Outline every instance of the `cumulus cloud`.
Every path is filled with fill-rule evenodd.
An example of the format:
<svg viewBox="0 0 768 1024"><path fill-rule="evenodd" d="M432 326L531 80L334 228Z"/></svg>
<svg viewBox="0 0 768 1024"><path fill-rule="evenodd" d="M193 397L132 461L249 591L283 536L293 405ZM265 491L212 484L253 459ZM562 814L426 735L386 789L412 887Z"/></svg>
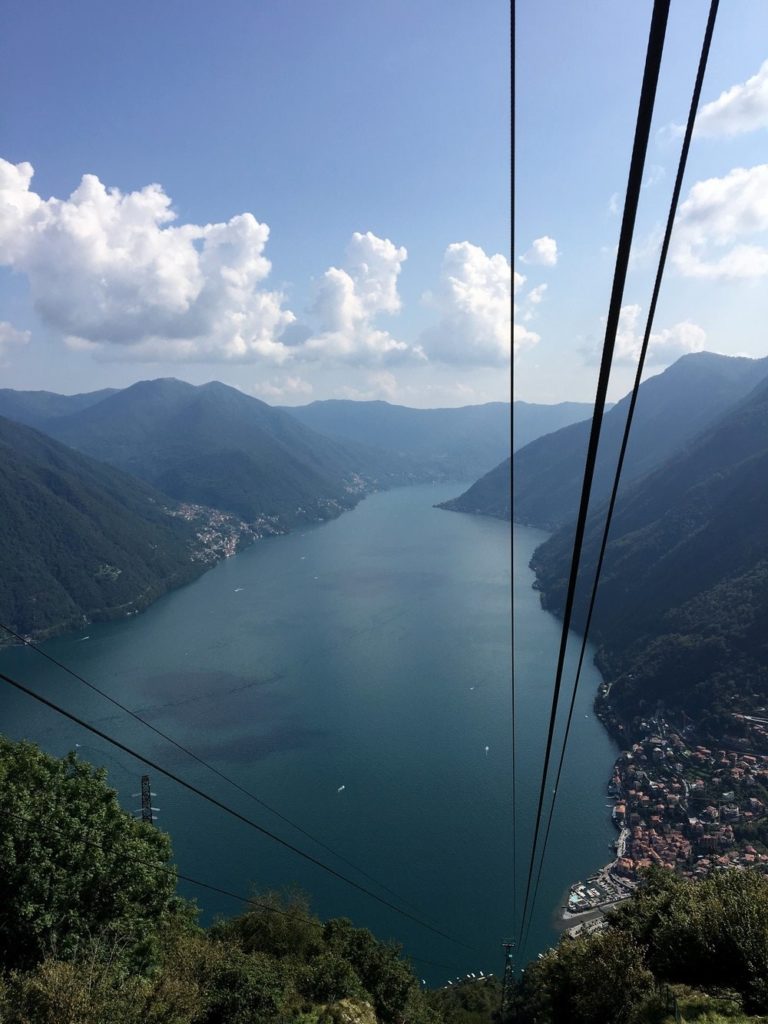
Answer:
<svg viewBox="0 0 768 1024"><path fill-rule="evenodd" d="M558 250L557 243L555 239L545 235L534 240L529 250L521 256L522 261L528 264L547 266L555 266L558 260Z"/></svg>
<svg viewBox="0 0 768 1024"><path fill-rule="evenodd" d="M735 168L723 177L704 180L694 184L679 211L673 236L672 258L678 270L685 276L713 279L722 278L756 278L768 275L768 249L764 245L742 242L743 238L768 232L768 163L748 168Z"/></svg>
<svg viewBox="0 0 768 1024"><path fill-rule="evenodd" d="M503 254L487 255L482 248L465 241L449 245L444 255L439 289L429 298L441 314L439 323L422 334L421 343L428 357L448 362L484 365L502 365L510 359L512 273L509 261ZM515 291L525 283L525 276L515 273ZM520 328L523 333L538 340L537 336Z"/></svg>
<svg viewBox="0 0 768 1024"><path fill-rule="evenodd" d="M651 334L645 365L667 366L682 356L690 353L702 351L706 340L706 332L698 325L689 321L683 321L672 326ZM635 365L639 358L645 324L641 319L642 308L637 304L626 304L621 309L614 358L617 363Z"/></svg>
<svg viewBox="0 0 768 1024"><path fill-rule="evenodd" d="M320 280L311 312L311 319L317 328L302 345L306 353L353 361L380 360L407 355L409 347L406 343L397 340L387 331L376 327L375 320L381 314L395 314L402 307L396 286L403 262L408 258L406 249L373 234L355 232L347 249L344 268L330 267Z"/></svg>
<svg viewBox="0 0 768 1024"><path fill-rule="evenodd" d="M6 348L15 345L23 345L29 342L31 336L31 332L27 330L20 330L8 321L0 321L0 356Z"/></svg>
<svg viewBox="0 0 768 1024"><path fill-rule="evenodd" d="M608 212L613 216L619 215L620 209L620 196L618 192L614 192L609 198L608 207Z"/></svg>
<svg viewBox="0 0 768 1024"><path fill-rule="evenodd" d="M240 360L263 359L279 363L289 357L289 351L278 339L295 317L282 307L283 295L262 287L272 268L264 253L270 230L250 213L241 213L225 223L176 225L170 199L157 183L124 195L88 173L68 199L44 199L30 188L34 170L29 163L12 164L0 158L0 263L26 275L35 307L46 322L67 337L71 348L118 347L135 358Z"/></svg>
<svg viewBox="0 0 768 1024"><path fill-rule="evenodd" d="M697 116L695 130L697 136L710 137L735 136L763 128L768 127L768 59L761 66L757 73L741 84L737 84L726 90L715 100L703 106Z"/></svg>

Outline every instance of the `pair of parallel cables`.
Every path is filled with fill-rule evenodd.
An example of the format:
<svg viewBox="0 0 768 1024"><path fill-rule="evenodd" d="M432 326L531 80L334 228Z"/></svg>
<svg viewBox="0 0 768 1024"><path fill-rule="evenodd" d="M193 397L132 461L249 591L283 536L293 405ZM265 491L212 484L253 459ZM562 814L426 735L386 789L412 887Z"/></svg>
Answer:
<svg viewBox="0 0 768 1024"><path fill-rule="evenodd" d="M602 424L638 206L671 0L654 1L626 195L572 552L543 766L522 910L518 921L513 906L513 921L518 927L518 948L522 949L527 942L545 859L577 693L616 501L691 142L720 0L711 2L642 344L602 534L600 548L581 643L579 658L560 748L560 752L541 849L536 867L569 635ZM517 831L517 818L515 769L513 760L513 831ZM514 3L512 8L513 72L512 73L513 123L514 126ZM514 609L513 610L513 751L516 725L514 716ZM512 141L512 193L514 211L514 128ZM517 892L517 877L513 879L513 888Z"/></svg>

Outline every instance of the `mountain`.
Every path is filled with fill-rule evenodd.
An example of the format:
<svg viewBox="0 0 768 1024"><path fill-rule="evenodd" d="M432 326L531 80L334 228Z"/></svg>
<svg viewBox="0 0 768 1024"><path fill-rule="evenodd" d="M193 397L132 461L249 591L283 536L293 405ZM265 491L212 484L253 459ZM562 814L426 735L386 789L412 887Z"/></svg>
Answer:
<svg viewBox="0 0 768 1024"><path fill-rule="evenodd" d="M414 473L446 479L473 479L510 454L510 404L501 402L457 408L435 409L417 409L376 401L327 400L314 402L306 406L285 408L285 412L312 430L345 443L356 442L388 453L406 461Z"/></svg>
<svg viewBox="0 0 768 1024"><path fill-rule="evenodd" d="M33 429L0 417L0 517L4 539L0 551L0 618L22 634L44 635L78 627L88 620L113 618L140 610L165 591L197 576L219 553L204 550L193 522L187 521L163 495L135 479L72 450Z"/></svg>
<svg viewBox="0 0 768 1024"><path fill-rule="evenodd" d="M538 438L575 423L591 418L593 407L591 403L564 402L552 405L532 403L516 400L513 405L514 425L514 450L517 451Z"/></svg>
<svg viewBox="0 0 768 1024"><path fill-rule="evenodd" d="M610 704L628 725L634 716L650 713L659 699L672 708L683 709L718 739L737 728L734 712L750 713L768 701L768 382L761 383L750 395L661 467L627 489L617 505L599 591L592 636L600 646L599 662L610 685ZM562 612L573 532L567 527L556 533L535 552L533 563L547 608ZM582 579L592 579L602 527L599 511L590 517L584 545ZM586 595L582 592L574 620L576 629L583 624Z"/></svg>
<svg viewBox="0 0 768 1024"><path fill-rule="evenodd" d="M93 392L73 395L62 395L45 391L17 391L10 389L0 389L0 416L44 430L49 420L85 409L116 393L116 389L109 388Z"/></svg>
<svg viewBox="0 0 768 1024"><path fill-rule="evenodd" d="M641 387L622 479L624 486L660 465L746 395L768 374L768 359L756 360L705 353L684 356L664 372L644 382ZM513 514L515 521L547 529L555 529L575 517L581 488L590 423L586 421L565 428L532 442L514 455L515 488ZM629 403L628 395L606 414L603 424L599 454L593 487L593 502L601 502L609 495Z"/></svg>
<svg viewBox="0 0 768 1024"><path fill-rule="evenodd" d="M479 479L464 493L437 506L447 510L487 515L508 520L511 518L511 459L507 458ZM561 403L557 405L540 405L518 401L513 404L515 452L538 437L591 416L592 406L581 403Z"/></svg>
<svg viewBox="0 0 768 1024"><path fill-rule="evenodd" d="M438 507L448 510L488 515L507 520L511 519L511 459L508 458L473 484L468 490L458 497L442 503Z"/></svg>
<svg viewBox="0 0 768 1024"><path fill-rule="evenodd" d="M379 479L375 471L382 468L378 454L342 444L314 432L284 412L216 381L197 387L171 378L140 382L83 409L46 421L45 429L59 441L143 479L175 499L223 509L251 522L275 516L286 522L327 518L354 504L368 486L388 484L389 479Z"/></svg>

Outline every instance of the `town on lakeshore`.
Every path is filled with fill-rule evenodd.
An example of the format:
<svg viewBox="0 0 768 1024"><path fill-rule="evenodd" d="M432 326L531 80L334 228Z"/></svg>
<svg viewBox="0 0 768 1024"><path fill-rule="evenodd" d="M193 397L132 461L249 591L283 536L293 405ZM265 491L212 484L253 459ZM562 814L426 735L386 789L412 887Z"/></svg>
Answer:
<svg viewBox="0 0 768 1024"><path fill-rule="evenodd" d="M579 921L567 930L571 935L598 929L606 922L601 913L630 895L646 869L657 865L691 878L701 878L715 871L735 868L768 871L768 753L746 751L747 746L764 746L768 721L739 715L749 727L746 735L716 747L696 744L694 723L675 728L661 711L639 723L639 740L618 756L607 791L613 801L612 818L619 831L615 859L594 875L571 886L563 914L565 921ZM607 726L616 733L605 698L608 690L604 687L596 705Z"/></svg>

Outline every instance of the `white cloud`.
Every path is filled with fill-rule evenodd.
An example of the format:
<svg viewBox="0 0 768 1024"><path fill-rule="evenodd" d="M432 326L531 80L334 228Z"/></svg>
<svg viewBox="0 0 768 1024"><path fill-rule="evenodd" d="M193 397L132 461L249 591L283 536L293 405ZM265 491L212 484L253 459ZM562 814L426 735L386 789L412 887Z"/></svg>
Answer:
<svg viewBox="0 0 768 1024"><path fill-rule="evenodd" d="M613 216L617 216L620 211L620 196L618 192L614 192L609 199L608 206L608 212Z"/></svg>
<svg viewBox="0 0 768 1024"><path fill-rule="evenodd" d="M352 361L375 361L393 357L402 357L408 353L408 344L395 339L390 333L375 326L375 319L380 314L393 314L399 312L401 305L397 289L397 280L407 256L407 250L373 234L355 232L348 247L344 268L330 267L319 282L311 314L317 328L302 346L307 355L327 356Z"/></svg>
<svg viewBox="0 0 768 1024"><path fill-rule="evenodd" d="M442 314L439 323L422 334L421 343L428 356L446 362L482 365L501 365L509 361L510 356L512 272L509 262L503 254L487 255L482 248L465 241L449 245L444 255L439 289L430 299ZM526 278L515 273L515 289L522 287ZM525 334L539 339L521 327Z"/></svg>
<svg viewBox="0 0 768 1024"><path fill-rule="evenodd" d="M514 323L514 354L516 355L534 347L540 342L540 335L534 332L529 330L524 326L518 323Z"/></svg>
<svg viewBox="0 0 768 1024"><path fill-rule="evenodd" d="M8 321L0 321L0 355L7 346L28 344L31 336L31 332L27 330L20 330Z"/></svg>
<svg viewBox="0 0 768 1024"><path fill-rule="evenodd" d="M649 166L641 187L647 189L651 188L663 181L666 175L665 169L663 166L654 164Z"/></svg>
<svg viewBox="0 0 768 1024"><path fill-rule="evenodd" d="M522 261L529 264L548 266L555 266L558 260L558 250L557 243L555 239L545 235L534 240L531 247L526 253L521 256Z"/></svg>
<svg viewBox="0 0 768 1024"><path fill-rule="evenodd" d="M689 321L683 321L673 326L651 333L646 361L646 365L667 366L685 354L702 351L706 340L706 332L698 325ZM617 363L635 365L639 359L645 322L641 320L641 307L637 304L627 304L621 308L614 355L614 359Z"/></svg>
<svg viewBox="0 0 768 1024"><path fill-rule="evenodd" d="M522 318L525 323L535 319L538 312L538 308L542 302L548 287L547 283L543 283L531 289L526 295L522 310L516 304L515 309L515 317L522 311Z"/></svg>
<svg viewBox="0 0 768 1024"><path fill-rule="evenodd" d="M272 266L263 254L270 230L250 213L239 214L225 223L176 225L170 199L157 183L128 194L104 186L95 175L86 175L69 199L44 199L30 189L34 169L27 163L15 165L0 159L0 262L26 275L35 307L47 323L68 337L70 347L111 349L128 358L242 361L260 359L280 363L291 355L278 337L295 316L282 307L282 294L262 288Z"/></svg>
<svg viewBox="0 0 768 1024"><path fill-rule="evenodd" d="M685 276L714 279L721 278L756 278L768 275L768 249L764 245L744 243L741 238L768 232L768 163L750 168L735 168L723 177L704 180L694 184L679 211L673 236L672 257L677 269Z"/></svg>
<svg viewBox="0 0 768 1024"><path fill-rule="evenodd" d="M735 85L721 93L717 99L703 106L697 116L695 130L697 136L712 138L726 136L735 136L763 128L768 127L768 59L761 66L757 73L743 83Z"/></svg>
<svg viewBox="0 0 768 1024"><path fill-rule="evenodd" d="M275 402L294 399L305 399L312 395L313 385L299 376L289 376L279 378L272 378L257 381L250 389L250 393L264 400Z"/></svg>
<svg viewBox="0 0 768 1024"><path fill-rule="evenodd" d="M380 371L368 374L362 386L345 385L338 389L342 397L357 401L385 400L391 402L401 397L399 384L397 379L390 371Z"/></svg>

